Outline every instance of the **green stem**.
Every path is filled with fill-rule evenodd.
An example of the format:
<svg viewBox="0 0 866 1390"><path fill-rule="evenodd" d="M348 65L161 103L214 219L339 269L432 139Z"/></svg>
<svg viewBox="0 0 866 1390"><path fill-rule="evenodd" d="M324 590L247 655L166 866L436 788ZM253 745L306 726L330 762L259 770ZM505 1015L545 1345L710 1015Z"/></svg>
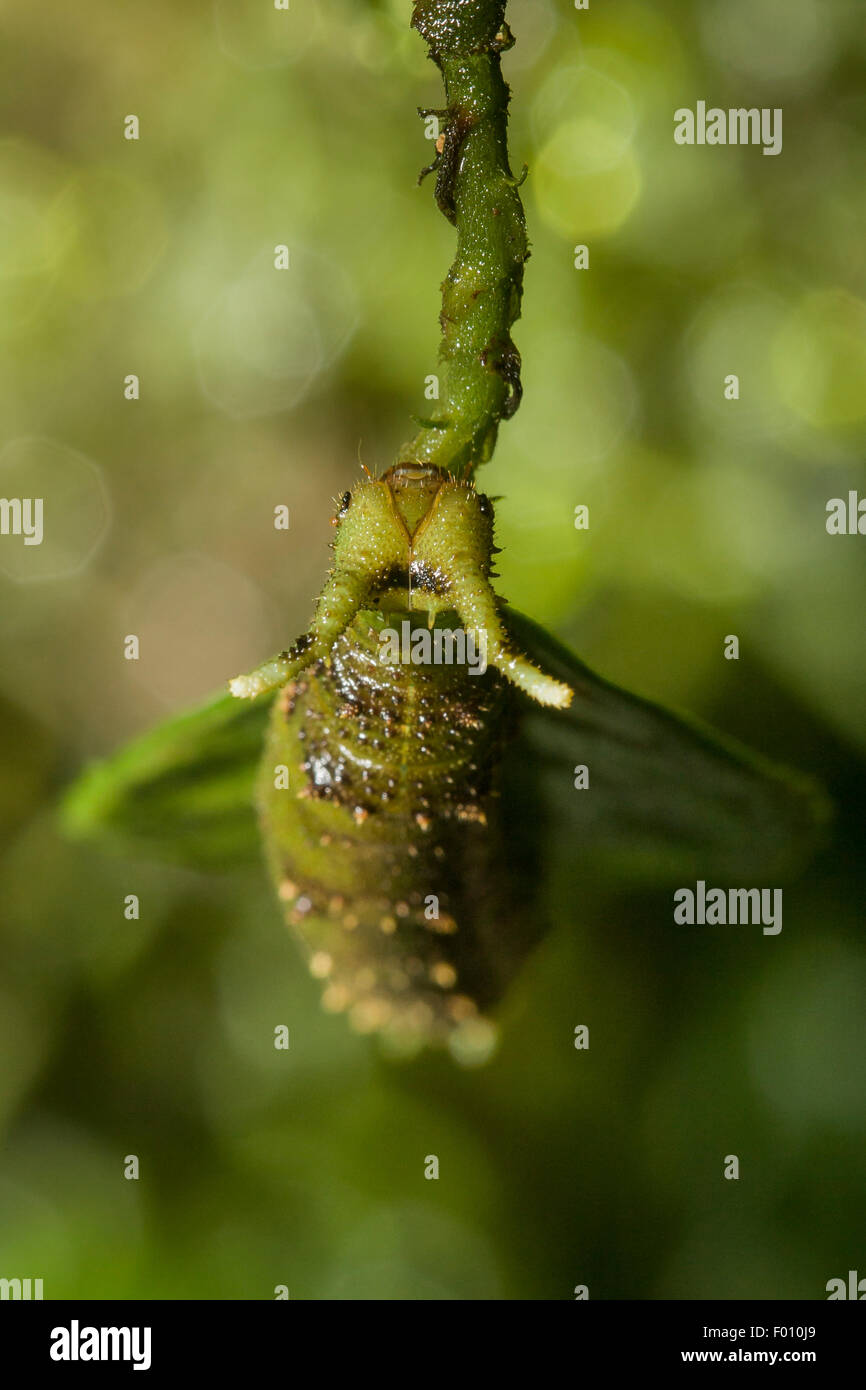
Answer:
<svg viewBox="0 0 866 1390"><path fill-rule="evenodd" d="M443 286L440 353L440 398L434 415L422 422L418 435L401 450L399 461L431 463L464 478L493 453L500 419L511 417L521 401L520 359L509 332L520 311L524 263L528 254L523 208L507 157L507 113L509 90L501 74L500 53L514 42L504 18L506 0L416 0L412 23L428 44L430 55L442 72L446 97L442 148L433 167L437 170L436 197L439 207L457 229L457 253Z"/></svg>

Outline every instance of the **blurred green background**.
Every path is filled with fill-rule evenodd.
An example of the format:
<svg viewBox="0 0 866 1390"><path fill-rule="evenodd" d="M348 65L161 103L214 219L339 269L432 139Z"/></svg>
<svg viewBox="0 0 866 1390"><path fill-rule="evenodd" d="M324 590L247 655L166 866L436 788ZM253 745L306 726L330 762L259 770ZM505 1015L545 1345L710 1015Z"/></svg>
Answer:
<svg viewBox="0 0 866 1390"><path fill-rule="evenodd" d="M580 1283L596 1298L823 1298L826 1280L866 1266L863 1182L866 1136L863 764L866 748L865 539L826 535L825 502L861 487L866 401L866 28L856 0L623 0L578 14L569 0L514 0L508 11L518 44L503 62L513 90L512 165L531 167L523 192L533 250L516 338L524 359L524 402L479 481L500 501L501 591L613 680L709 719L763 752L821 776L838 804L837 838L785 896L784 930L673 928L670 895L626 895L590 912L564 866L543 886L558 922L506 1002L502 1049L487 1069L463 1072L437 1054L396 1065L323 1013L262 875L207 876L63 842L56 825L56 796L85 762L253 665L304 630L328 560L330 502L368 466L384 468L424 407L424 377L436 370L438 287L453 254L453 232L414 178L432 154L414 107L441 105L438 77L409 25L410 0L293 0L286 14L259 0L44 3L5 9L0 62L0 495L46 497L44 544L0 537L3 855L0 861L0 1277L43 1277L46 1297L269 1298L280 1283L296 1298L569 1298ZM675 146L673 110L697 103L784 108L784 151ZM722 1180L727 1153L740 1155L740 1182ZM125 634L140 636L141 660L123 660ZM141 896L141 920L123 920L127 893ZM290 246L291 270L272 269L276 244ZM590 1025L590 1051L573 1050L576 1024ZM726 634L740 636L740 661L722 659ZM291 1051L274 1051L273 1028L290 1027ZM723 399L726 374L740 375L740 401ZM424 1181L425 1154L440 1157L440 1181ZM590 506L590 531L573 529L576 504ZM292 510L287 534L271 524L278 503ZM140 375L141 400L123 398L127 374ZM122 1178L128 1153L140 1156L140 1180ZM129 113L140 117L140 141L122 138ZM579 243L590 246L589 270L573 268Z"/></svg>

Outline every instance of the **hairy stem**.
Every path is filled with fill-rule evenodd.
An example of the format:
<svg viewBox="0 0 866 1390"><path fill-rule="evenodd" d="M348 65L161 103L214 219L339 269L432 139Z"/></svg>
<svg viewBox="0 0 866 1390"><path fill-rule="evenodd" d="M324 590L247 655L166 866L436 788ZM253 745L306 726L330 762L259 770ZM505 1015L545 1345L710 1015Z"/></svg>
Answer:
<svg viewBox="0 0 866 1390"><path fill-rule="evenodd" d="M509 332L520 311L524 263L528 255L525 222L517 184L509 166L507 146L508 87L501 74L500 53L514 42L505 21L505 0L416 0L412 23L425 40L444 80L446 101L436 163L436 203L457 229L457 254L443 285L440 352L440 397L434 415L422 422L416 437L402 448L399 461L433 463L463 478L491 456L500 420L512 416L521 401L520 359Z"/></svg>

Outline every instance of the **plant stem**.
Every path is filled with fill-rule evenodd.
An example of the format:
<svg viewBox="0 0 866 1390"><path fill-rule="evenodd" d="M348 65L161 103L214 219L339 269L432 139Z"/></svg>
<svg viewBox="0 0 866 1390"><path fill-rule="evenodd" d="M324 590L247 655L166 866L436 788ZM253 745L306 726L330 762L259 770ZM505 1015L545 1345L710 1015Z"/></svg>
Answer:
<svg viewBox="0 0 866 1390"><path fill-rule="evenodd" d="M524 215L517 184L509 166L507 144L508 87L501 74L500 53L514 42L504 18L507 0L416 0L412 23L428 44L430 56L442 72L447 105L435 164L437 204L457 229L457 254L442 287L440 366L440 398L433 417L423 421L416 437L402 448L399 461L432 463L465 478L492 454L500 420L510 418L521 402L520 359L509 332L520 311L524 263L528 255Z"/></svg>

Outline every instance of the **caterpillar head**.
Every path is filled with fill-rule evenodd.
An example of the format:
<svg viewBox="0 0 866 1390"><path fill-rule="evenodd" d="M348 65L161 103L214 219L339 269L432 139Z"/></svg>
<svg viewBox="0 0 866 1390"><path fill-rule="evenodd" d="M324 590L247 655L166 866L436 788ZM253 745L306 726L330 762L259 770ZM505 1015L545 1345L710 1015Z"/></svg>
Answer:
<svg viewBox="0 0 866 1390"><path fill-rule="evenodd" d="M493 504L468 481L458 480L431 464L400 463L379 478L362 482L340 500L335 520L334 566L319 601L311 629L291 650L248 677L237 678L230 687L238 696L254 696L285 681L327 655L360 610L371 609L427 613L429 624L442 612L455 612L463 626L482 637L487 663L540 703L566 708L572 697L571 688L546 675L511 647L499 611L501 603L490 584L493 553Z"/></svg>
<svg viewBox="0 0 866 1390"><path fill-rule="evenodd" d="M338 533L335 545L335 573L353 573L365 576L367 605L392 610L428 612L432 620L438 613L455 609L455 579L462 570L488 578L493 551L493 506L470 482L457 481L439 469L428 465L398 464L379 479L362 482L341 504L337 517Z"/></svg>

